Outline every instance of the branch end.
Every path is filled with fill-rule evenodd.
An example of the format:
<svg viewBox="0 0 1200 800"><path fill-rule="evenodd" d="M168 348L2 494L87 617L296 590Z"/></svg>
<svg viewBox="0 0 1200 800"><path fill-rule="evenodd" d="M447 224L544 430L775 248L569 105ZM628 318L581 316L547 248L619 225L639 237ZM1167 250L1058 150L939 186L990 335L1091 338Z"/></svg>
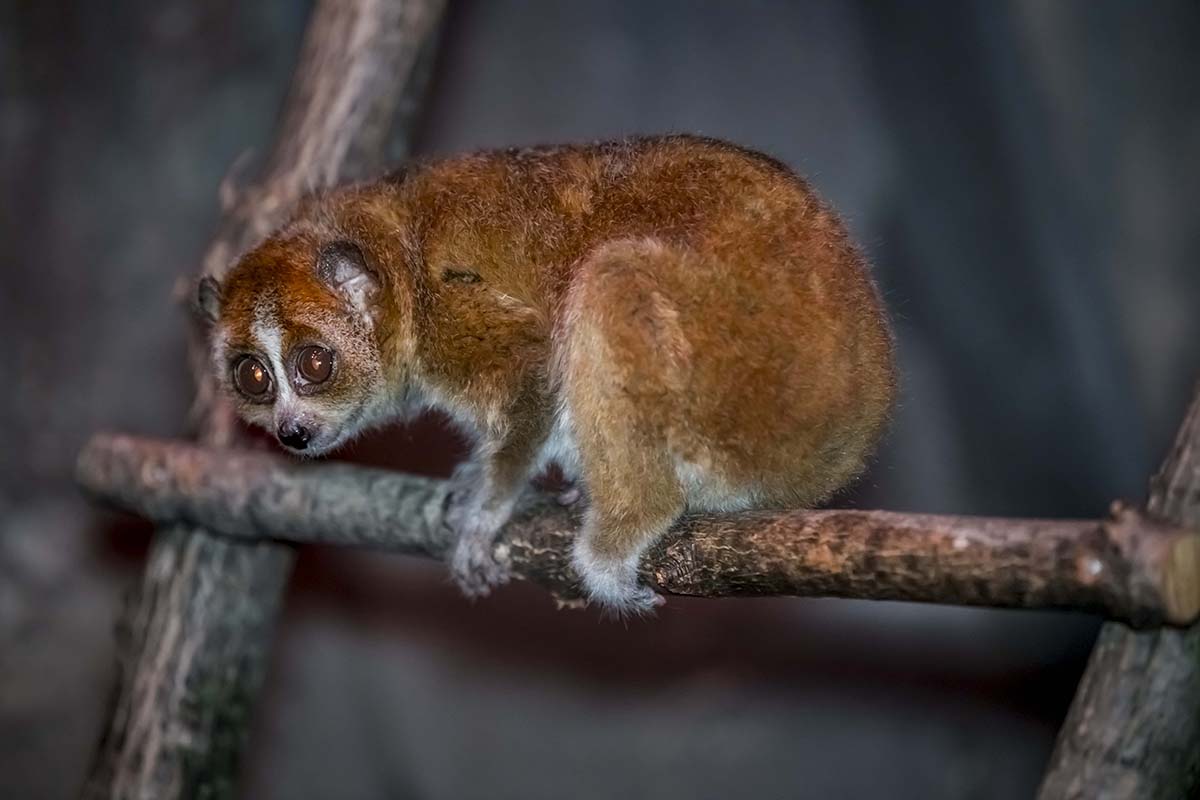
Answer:
<svg viewBox="0 0 1200 800"><path fill-rule="evenodd" d="M1200 533L1179 538L1172 546L1165 567L1163 587L1167 618L1173 623L1179 625L1190 625L1200 617Z"/></svg>

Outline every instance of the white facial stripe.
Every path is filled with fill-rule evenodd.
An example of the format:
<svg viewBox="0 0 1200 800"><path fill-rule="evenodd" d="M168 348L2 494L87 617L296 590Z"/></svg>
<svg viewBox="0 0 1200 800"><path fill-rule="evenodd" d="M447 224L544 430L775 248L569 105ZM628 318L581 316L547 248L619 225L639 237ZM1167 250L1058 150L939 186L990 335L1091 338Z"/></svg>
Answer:
<svg viewBox="0 0 1200 800"><path fill-rule="evenodd" d="M228 337L223 329L217 329L212 338L210 354L212 367L221 380L226 379L228 375L225 365L225 356L228 346Z"/></svg>
<svg viewBox="0 0 1200 800"><path fill-rule="evenodd" d="M257 309L250 333L268 357L275 380L275 385L277 400L285 402L291 398L292 387L284 368L282 357L282 334L273 306L262 305Z"/></svg>

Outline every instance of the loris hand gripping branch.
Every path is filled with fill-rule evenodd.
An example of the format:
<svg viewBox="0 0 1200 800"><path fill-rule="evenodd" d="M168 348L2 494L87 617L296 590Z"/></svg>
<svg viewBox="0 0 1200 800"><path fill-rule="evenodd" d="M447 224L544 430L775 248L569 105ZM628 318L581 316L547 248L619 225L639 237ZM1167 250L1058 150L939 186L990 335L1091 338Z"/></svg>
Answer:
<svg viewBox="0 0 1200 800"><path fill-rule="evenodd" d="M381 180L310 196L280 230L240 259L221 285L203 280L198 302L213 324L214 363L246 420L273 431L286 449L306 455L324 454L370 427L432 407L443 409L475 437L473 458L456 472L455 502L446 519L459 535L451 569L466 592L481 595L506 576L493 555L493 542L530 477L553 460L586 491L585 525L574 546L574 563L592 600L622 612L649 610L660 598L637 580L638 557L686 511L812 505L858 474L888 415L894 391L891 337L878 293L838 220L789 169L766 157L716 140L672 135L599 144L487 152L425 163Z"/></svg>

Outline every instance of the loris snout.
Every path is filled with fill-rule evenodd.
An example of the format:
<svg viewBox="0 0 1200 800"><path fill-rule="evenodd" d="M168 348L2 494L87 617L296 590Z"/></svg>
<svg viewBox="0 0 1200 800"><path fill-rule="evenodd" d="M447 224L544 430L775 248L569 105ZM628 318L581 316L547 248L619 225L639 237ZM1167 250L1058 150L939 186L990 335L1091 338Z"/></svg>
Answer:
<svg viewBox="0 0 1200 800"><path fill-rule="evenodd" d="M287 224L239 260L221 283L202 281L198 302L211 319L214 366L247 421L270 429L286 448L305 455L321 455L371 427L430 408L443 409L474 438L473 457L456 472L456 503L446 518L459 535L451 569L468 594L482 594L506 577L492 547L528 480L553 460L586 496L585 522L574 548L574 563L592 600L620 612L649 610L660 598L637 580L638 557L686 511L809 505L821 501L860 472L885 423L895 393L892 343L884 307L863 262L837 218L794 173L775 160L721 141L670 135L596 144L486 152L422 163L372 182L307 197Z"/></svg>

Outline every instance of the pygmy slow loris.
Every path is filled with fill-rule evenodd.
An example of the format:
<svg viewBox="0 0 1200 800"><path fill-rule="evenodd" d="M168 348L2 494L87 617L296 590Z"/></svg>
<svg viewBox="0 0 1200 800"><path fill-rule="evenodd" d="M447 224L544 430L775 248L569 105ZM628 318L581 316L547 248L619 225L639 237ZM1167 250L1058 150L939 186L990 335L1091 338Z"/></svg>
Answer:
<svg viewBox="0 0 1200 800"><path fill-rule="evenodd" d="M786 165L720 140L668 135L595 144L503 150L430 161L378 180L308 196L288 223L240 259L221 284L201 282L198 304L213 321L214 364L246 421L271 429L286 448L309 456L325 453L373 426L435 406L446 411L474 437L473 458L456 472L457 499L446 518L459 535L451 568L466 593L481 595L506 576L493 554L493 542L530 477L552 460L582 485L588 505L572 557L590 599L620 612L649 610L661 599L637 580L638 557L686 511L812 505L859 473L888 416L895 385L890 331L878 292L838 219Z"/></svg>

